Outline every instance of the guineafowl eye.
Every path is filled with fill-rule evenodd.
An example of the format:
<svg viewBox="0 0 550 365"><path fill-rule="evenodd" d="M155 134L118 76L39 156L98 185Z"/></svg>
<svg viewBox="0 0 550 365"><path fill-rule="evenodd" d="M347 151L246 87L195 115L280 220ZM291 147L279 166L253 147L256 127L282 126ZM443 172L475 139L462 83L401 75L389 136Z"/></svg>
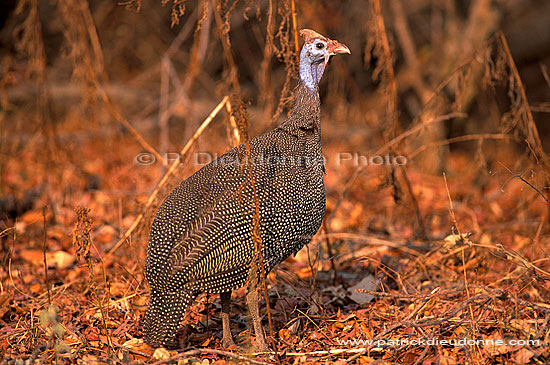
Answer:
<svg viewBox="0 0 550 365"><path fill-rule="evenodd" d="M316 43L316 48L320 50L322 50L324 48L324 44L319 42L320 43Z"/></svg>

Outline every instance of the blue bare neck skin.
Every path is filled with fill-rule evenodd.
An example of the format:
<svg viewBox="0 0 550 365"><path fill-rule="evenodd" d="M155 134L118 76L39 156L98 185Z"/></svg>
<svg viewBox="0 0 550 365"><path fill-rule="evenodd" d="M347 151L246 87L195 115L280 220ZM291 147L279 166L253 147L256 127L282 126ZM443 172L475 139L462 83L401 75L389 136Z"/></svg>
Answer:
<svg viewBox="0 0 550 365"><path fill-rule="evenodd" d="M317 88L325 69L325 63L321 61L322 62L316 63L312 63L310 58L307 54L308 52L307 47L303 47L301 52L300 59L300 77L302 81L309 91L313 94L317 93Z"/></svg>

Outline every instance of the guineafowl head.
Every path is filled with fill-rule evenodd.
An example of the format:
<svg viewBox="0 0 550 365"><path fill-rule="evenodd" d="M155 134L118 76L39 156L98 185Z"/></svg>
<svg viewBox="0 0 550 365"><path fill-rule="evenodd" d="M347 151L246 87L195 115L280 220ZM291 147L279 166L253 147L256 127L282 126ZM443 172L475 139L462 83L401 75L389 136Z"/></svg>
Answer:
<svg viewBox="0 0 550 365"><path fill-rule="evenodd" d="M301 79L311 92L315 92L316 88L321 78L325 68L331 56L342 53L346 53L351 54L349 48L345 45L335 40L331 40L312 30L308 29L301 29L300 34L305 40L300 56L300 75Z"/></svg>

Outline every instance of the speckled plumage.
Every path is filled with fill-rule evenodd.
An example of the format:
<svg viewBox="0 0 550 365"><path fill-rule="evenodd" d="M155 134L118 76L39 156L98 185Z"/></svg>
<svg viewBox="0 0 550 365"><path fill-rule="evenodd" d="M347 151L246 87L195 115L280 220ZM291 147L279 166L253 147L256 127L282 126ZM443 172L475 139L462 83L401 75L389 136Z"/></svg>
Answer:
<svg viewBox="0 0 550 365"><path fill-rule="evenodd" d="M151 296L144 323L144 340L155 346L171 346L185 311L198 293L228 293L246 284L254 255L254 244L252 237L254 210L253 189L242 163L246 158L245 148L242 144L201 169L184 181L170 193L160 207L152 225L147 252L146 276L151 288ZM324 170L321 147L320 103L317 88L311 90L301 82L296 90L294 107L288 119L272 131L250 140L250 153L259 205L262 252L266 273L282 261L308 243L320 227L325 210ZM224 320L224 341L232 341ZM258 334L259 320L255 320L256 335L263 341L263 334ZM321 75L329 58L323 61ZM302 50L302 64L306 60ZM226 340L226 329L229 334Z"/></svg>

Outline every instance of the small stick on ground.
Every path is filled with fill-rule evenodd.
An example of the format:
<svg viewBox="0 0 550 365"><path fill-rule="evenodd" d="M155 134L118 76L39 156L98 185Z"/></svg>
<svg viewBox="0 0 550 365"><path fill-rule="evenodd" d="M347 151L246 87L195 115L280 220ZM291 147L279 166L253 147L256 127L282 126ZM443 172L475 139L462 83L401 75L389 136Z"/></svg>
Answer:
<svg viewBox="0 0 550 365"><path fill-rule="evenodd" d="M454 210L453 202L450 193L445 173L443 173L444 182L449 202L449 210L452 218L453 224L459 236L462 240L462 235L460 231ZM468 298L471 298L470 291L469 291L467 275L465 258L464 254L464 250L461 250L461 256L463 268L463 272L464 282L466 293ZM475 327L476 329L475 323L472 306L469 305L470 314L472 323L472 329L475 334Z"/></svg>
<svg viewBox="0 0 550 365"><path fill-rule="evenodd" d="M447 182L446 175L444 172L443 175L446 190L449 202L449 209L454 227L459 235L461 236L461 234L455 215L453 202L451 198L450 193Z"/></svg>
<svg viewBox="0 0 550 365"><path fill-rule="evenodd" d="M47 289L48 299L48 303L51 307L51 296L49 280L48 274L48 270L46 254L47 238L47 229L46 218L47 206L44 206L42 213L43 217L43 228L44 232L43 241L43 257L45 276L45 280Z"/></svg>
<svg viewBox="0 0 550 365"><path fill-rule="evenodd" d="M235 359L257 365L269 365L270 363L260 361L249 358L245 356L230 352L212 349L208 349L200 349L192 350L180 353L167 359L161 360L152 364L155 365L159 365L172 362L173 361L181 358L185 358L202 354L211 354L230 357Z"/></svg>

